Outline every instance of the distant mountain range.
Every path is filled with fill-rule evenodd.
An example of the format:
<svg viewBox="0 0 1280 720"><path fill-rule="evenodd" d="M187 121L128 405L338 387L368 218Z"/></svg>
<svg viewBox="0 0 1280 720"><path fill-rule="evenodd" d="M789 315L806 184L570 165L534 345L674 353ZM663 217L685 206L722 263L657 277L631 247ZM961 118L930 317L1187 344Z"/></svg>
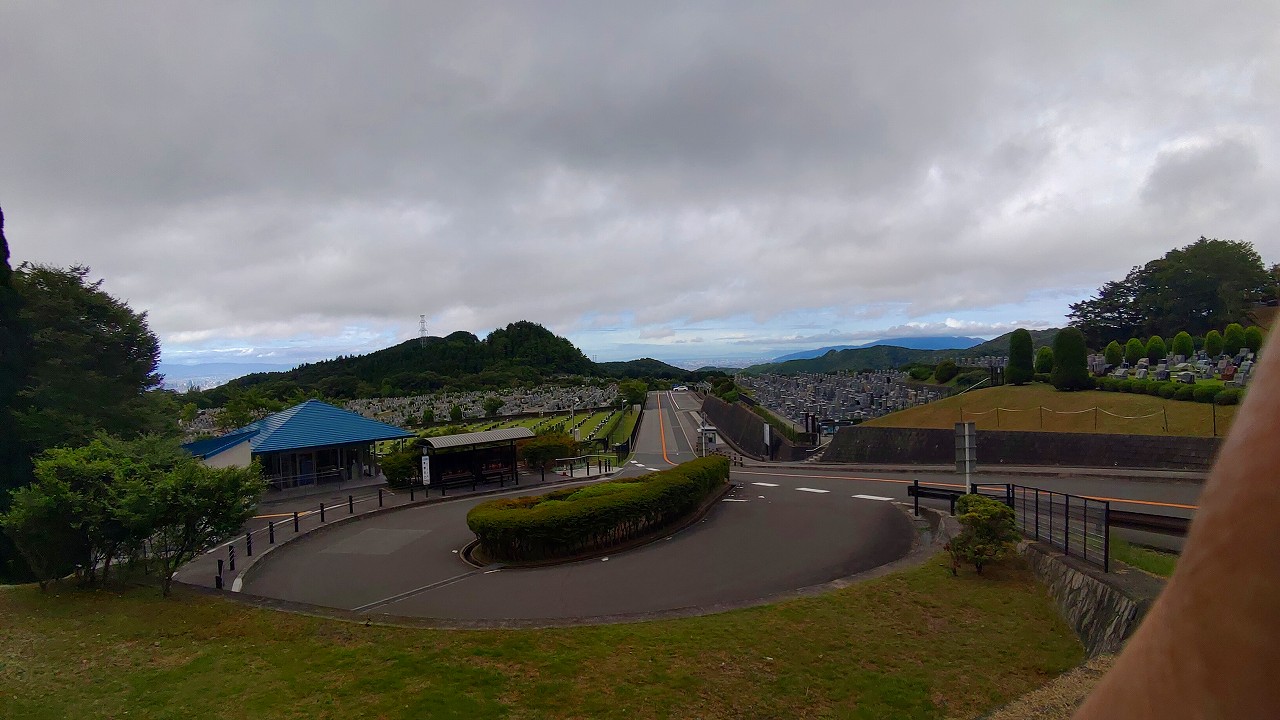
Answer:
<svg viewBox="0 0 1280 720"><path fill-rule="evenodd" d="M778 361L751 366L741 371L748 374L777 374L822 373L836 371L882 370L899 367L912 363L937 363L944 359L1007 355L1011 332L993 339L962 349L919 349L885 344L843 349L829 349L822 355L815 357ZM1044 330L1031 330L1034 348L1050 345L1059 330L1055 328Z"/></svg>
<svg viewBox="0 0 1280 720"><path fill-rule="evenodd" d="M821 357L831 351L838 351L869 348L877 346L888 346L911 349L926 350L968 349L986 342L983 338L956 336L929 336L925 337L892 338L879 340L859 345L850 345L828 346L811 350L800 351L777 357L771 361L775 363Z"/></svg>

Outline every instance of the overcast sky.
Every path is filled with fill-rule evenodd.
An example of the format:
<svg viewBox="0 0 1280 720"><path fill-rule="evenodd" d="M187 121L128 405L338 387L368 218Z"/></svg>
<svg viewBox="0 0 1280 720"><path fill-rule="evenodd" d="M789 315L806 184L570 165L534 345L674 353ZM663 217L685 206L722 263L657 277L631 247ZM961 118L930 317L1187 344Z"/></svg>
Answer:
<svg viewBox="0 0 1280 720"><path fill-rule="evenodd" d="M1068 305L1136 265L1204 236L1251 241L1269 264L1280 258L1280 3L695 2L328 3L6 1L0 4L0 199L15 260L89 265L108 290L148 313L168 360L294 361L370 351L416 335L422 313L431 333L478 332L524 318L542 323L601 359L767 356L822 345L914 334L983 335L1062 324Z"/></svg>

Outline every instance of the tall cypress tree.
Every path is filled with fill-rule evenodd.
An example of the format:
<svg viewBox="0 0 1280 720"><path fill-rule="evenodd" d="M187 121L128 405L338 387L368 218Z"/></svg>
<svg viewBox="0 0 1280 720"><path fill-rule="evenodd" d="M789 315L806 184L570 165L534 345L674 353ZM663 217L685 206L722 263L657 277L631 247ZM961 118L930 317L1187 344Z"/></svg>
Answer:
<svg viewBox="0 0 1280 720"><path fill-rule="evenodd" d="M1022 385L1032 381L1034 374L1033 341L1029 331L1019 328L1011 334L1009 342L1009 355L1006 373L1006 381L1013 385Z"/></svg>

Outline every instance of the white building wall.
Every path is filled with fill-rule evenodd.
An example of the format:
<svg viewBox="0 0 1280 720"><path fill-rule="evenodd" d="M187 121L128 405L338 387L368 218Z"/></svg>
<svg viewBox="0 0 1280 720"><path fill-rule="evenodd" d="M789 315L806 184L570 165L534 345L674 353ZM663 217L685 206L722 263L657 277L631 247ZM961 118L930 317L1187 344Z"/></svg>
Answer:
<svg viewBox="0 0 1280 720"><path fill-rule="evenodd" d="M208 466L216 468L235 467L248 467L252 461L252 455L249 441L247 437L245 440L215 455L206 458L202 461Z"/></svg>

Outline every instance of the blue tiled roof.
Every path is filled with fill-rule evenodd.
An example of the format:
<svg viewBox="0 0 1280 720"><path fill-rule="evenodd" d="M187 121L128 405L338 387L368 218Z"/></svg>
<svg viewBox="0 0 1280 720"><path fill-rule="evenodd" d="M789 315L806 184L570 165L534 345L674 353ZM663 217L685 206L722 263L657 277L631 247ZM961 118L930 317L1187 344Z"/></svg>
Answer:
<svg viewBox="0 0 1280 720"><path fill-rule="evenodd" d="M250 438L250 447L253 453L275 452L327 446L367 443L375 441L412 437L413 433L316 400L308 401L271 415L219 438L192 443L183 447L199 457L207 457L237 444L246 436ZM218 448L210 452L209 447Z"/></svg>
<svg viewBox="0 0 1280 720"><path fill-rule="evenodd" d="M218 437L205 439L184 444L183 448L197 458L204 459L216 455L241 443L248 439L254 431L250 431L246 427Z"/></svg>

